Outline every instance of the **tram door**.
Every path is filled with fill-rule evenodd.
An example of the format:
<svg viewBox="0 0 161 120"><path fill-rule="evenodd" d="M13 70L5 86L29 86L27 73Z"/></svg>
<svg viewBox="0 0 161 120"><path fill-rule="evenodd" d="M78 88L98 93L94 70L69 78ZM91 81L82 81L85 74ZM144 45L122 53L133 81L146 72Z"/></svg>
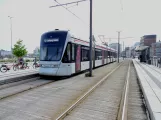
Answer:
<svg viewBox="0 0 161 120"><path fill-rule="evenodd" d="M76 61L75 68L76 72L82 71L81 70L81 46L80 45L76 45Z"/></svg>
<svg viewBox="0 0 161 120"><path fill-rule="evenodd" d="M104 50L102 50L102 65L104 65Z"/></svg>
<svg viewBox="0 0 161 120"><path fill-rule="evenodd" d="M95 48L94 46L92 53L93 64L93 68L95 68Z"/></svg>

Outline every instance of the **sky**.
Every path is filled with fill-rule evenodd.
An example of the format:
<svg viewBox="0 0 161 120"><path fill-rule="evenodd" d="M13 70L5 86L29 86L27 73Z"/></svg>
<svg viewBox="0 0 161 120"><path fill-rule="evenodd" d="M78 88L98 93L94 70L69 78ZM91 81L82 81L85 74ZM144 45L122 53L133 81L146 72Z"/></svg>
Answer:
<svg viewBox="0 0 161 120"><path fill-rule="evenodd" d="M58 4L53 0L0 0L0 49L10 50L11 48L10 24L10 20L8 16L12 16L12 27L13 35L12 33L13 44L15 44L18 39L22 39L29 53L33 52L34 49L39 46L40 40L41 35L45 32L50 31L56 29L66 30L70 30L74 36L82 39L89 40L89 1L83 2L75 6L71 5L65 6L80 18L80 19L77 18L62 7L49 8L49 6ZM121 31L120 38L133 37L126 39L121 39L120 42L125 42L125 46L132 46L135 42L139 41L141 36L149 34L157 34L157 40L161 39L160 38L161 32L160 21L161 23L161 17L159 13L161 10L161 0L93 0L93 34L95 35L97 42L102 42L98 39L98 35L105 35L105 38L117 38L118 36L117 31ZM61 3L65 3L73 1L79 1L77 0L56 0ZM110 43L117 42L117 39L111 39L111 41L108 39L105 40Z"/></svg>

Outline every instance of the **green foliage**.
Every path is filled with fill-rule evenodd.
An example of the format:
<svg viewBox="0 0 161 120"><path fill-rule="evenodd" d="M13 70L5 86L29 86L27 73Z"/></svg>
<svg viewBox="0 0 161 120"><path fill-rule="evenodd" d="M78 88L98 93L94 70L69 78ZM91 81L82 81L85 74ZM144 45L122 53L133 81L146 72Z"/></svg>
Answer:
<svg viewBox="0 0 161 120"><path fill-rule="evenodd" d="M0 62L1 64L6 63L11 63L17 61L15 59L11 59L3 60L5 59L0 59Z"/></svg>
<svg viewBox="0 0 161 120"><path fill-rule="evenodd" d="M34 57L39 57L40 55L40 48L38 46L36 49L35 47L34 53Z"/></svg>
<svg viewBox="0 0 161 120"><path fill-rule="evenodd" d="M29 62L32 60L27 59L24 61Z"/></svg>
<svg viewBox="0 0 161 120"><path fill-rule="evenodd" d="M13 51L12 49L13 54L17 57L22 57L26 55L27 53L27 49L26 51L25 45L22 44L23 40L18 40L14 46Z"/></svg>

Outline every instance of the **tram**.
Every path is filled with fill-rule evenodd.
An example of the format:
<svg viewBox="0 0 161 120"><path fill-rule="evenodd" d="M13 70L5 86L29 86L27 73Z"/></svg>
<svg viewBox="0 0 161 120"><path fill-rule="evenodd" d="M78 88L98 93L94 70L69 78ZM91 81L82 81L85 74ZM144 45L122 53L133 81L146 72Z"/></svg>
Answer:
<svg viewBox="0 0 161 120"><path fill-rule="evenodd" d="M54 30L54 31L47 32L43 34L42 33L40 44L40 66L39 73L40 75L53 76L69 76L76 73L89 69L89 42L76 38L71 35L69 31L58 30ZM116 61L117 51L113 49L108 47L104 47L103 45L95 45L92 51L93 67L93 68L101 66Z"/></svg>

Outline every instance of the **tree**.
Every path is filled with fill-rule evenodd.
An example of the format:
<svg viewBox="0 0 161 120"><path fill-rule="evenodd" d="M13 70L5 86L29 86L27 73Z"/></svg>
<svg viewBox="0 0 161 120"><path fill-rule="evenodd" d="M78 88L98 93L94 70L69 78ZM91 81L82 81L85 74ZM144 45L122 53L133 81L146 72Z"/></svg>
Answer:
<svg viewBox="0 0 161 120"><path fill-rule="evenodd" d="M33 54L36 56L34 57L39 57L40 55L40 48L38 47L36 47L33 52Z"/></svg>
<svg viewBox="0 0 161 120"><path fill-rule="evenodd" d="M13 55L15 55L17 57L22 57L26 55L27 53L27 49L26 51L25 45L21 44L23 43L23 40L18 40L14 46L14 47L12 51Z"/></svg>

